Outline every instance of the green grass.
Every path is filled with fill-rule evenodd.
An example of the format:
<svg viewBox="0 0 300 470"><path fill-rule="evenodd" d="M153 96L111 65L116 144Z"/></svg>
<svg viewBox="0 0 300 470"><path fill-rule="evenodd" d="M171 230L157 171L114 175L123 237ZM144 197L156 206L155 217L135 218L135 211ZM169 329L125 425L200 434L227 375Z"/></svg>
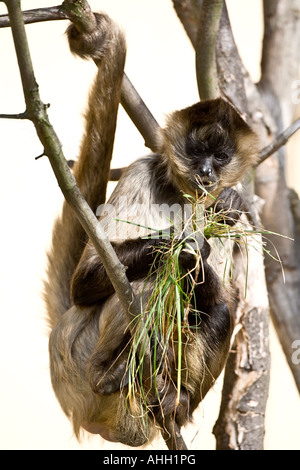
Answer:
<svg viewBox="0 0 300 470"><path fill-rule="evenodd" d="M152 291L144 305L142 299L145 295L141 295L141 317L135 320L135 328L136 334L133 339L128 361L129 380L128 395L129 408L132 399L139 399L141 409L141 419L147 419L148 393L155 393L159 402L159 391L161 387L161 381L172 381L177 388L177 403L179 403L182 378L182 363L183 349L186 342L195 340L197 329L201 328L201 320L194 326L189 326L189 315L191 311L192 300L197 282L205 282L200 275L203 261L201 256L200 243L204 238L211 241L211 249L217 249L212 242L217 239L220 243L223 255L227 253L224 263L224 284L226 276L233 277L233 264L232 255L225 248L225 242L235 242L240 248L244 247L246 255L245 264L246 273L245 294L247 290L248 248L251 238L259 234L263 237L272 232L262 230L250 229L241 223L230 226L225 221L228 216L226 212L215 213L213 210L203 211L206 194L197 200L187 197L193 208L191 218L183 225L181 233L167 241L163 241L157 249L156 260L146 281L144 294L147 290L148 281L153 282ZM144 354L151 342L152 370L151 384L144 385L143 366ZM181 266L180 257L181 250L187 250L195 256L195 268L191 271L187 271ZM175 364L170 363L169 356L171 350L175 359ZM262 242L262 252L267 250Z"/></svg>

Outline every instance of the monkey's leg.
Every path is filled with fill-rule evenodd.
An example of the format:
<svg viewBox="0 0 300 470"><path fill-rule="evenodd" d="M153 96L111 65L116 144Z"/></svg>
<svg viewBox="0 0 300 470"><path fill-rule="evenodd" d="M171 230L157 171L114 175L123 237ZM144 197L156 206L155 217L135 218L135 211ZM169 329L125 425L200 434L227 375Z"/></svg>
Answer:
<svg viewBox="0 0 300 470"><path fill-rule="evenodd" d="M126 372L128 355L130 346L130 337L127 323L121 328L112 321L112 318L117 317L121 322L120 306L116 305L106 314L107 304L104 304L103 310L101 314L101 319L104 325L101 330L99 339L93 353L90 357L88 371L91 386L95 393L105 395L114 393L127 384ZM121 244L115 246L116 252L121 262L128 265L127 273L130 281L147 276L157 254L154 245L161 244L161 239L138 239L134 240L129 240ZM91 297L95 301L101 298L104 286L105 285L111 295L114 291L98 256L86 267L83 265L78 269L73 288L77 289L76 299L78 299L79 292L83 292L84 286L89 297L86 301L91 301ZM203 259L208 257L210 249L209 244L205 241L202 251ZM191 255L187 254L184 258L190 259ZM159 349L157 352L157 360L159 363ZM195 257L192 255L192 262L195 262ZM104 316L107 315L108 321L105 320ZM126 337L125 334L127 328Z"/></svg>
<svg viewBox="0 0 300 470"><path fill-rule="evenodd" d="M91 386L96 393L103 394L110 394L117 391L127 383L126 371L130 339L128 328L128 323L124 322L124 315L117 300L108 299L104 303L104 299L115 292L98 255L88 257L86 261L80 263L74 276L72 289L75 304L103 304L100 320L102 324L100 328L100 336L93 353L90 357L88 371ZM127 275L130 282L146 278L157 256L155 245L161 244L161 239L140 239L128 240L123 243L114 245L117 255L122 263L127 267ZM119 324L115 324L115 318L119 320Z"/></svg>
<svg viewBox="0 0 300 470"><path fill-rule="evenodd" d="M119 345L114 350L111 346L105 347L106 343L109 338L114 345L117 339L112 331L105 334L106 335L101 335L96 348L90 358L88 364L88 375L90 384L94 392L103 395L109 395L118 391L125 387L128 383L127 365L129 350L130 335L125 335L120 341Z"/></svg>

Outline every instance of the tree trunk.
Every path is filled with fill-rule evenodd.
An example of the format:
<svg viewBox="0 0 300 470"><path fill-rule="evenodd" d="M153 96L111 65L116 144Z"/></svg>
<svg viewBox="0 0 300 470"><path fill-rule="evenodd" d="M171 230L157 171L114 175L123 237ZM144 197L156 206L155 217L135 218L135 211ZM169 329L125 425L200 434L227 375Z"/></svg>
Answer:
<svg viewBox="0 0 300 470"><path fill-rule="evenodd" d="M283 0L264 0L265 34L264 38L262 60L262 77L258 87L261 93L262 98L267 106L276 126L277 132L281 131L291 123L294 114L295 104L292 100L292 82L298 78L300 55L300 50L298 46L300 39L300 5L298 0L287 2ZM278 251L284 272L284 277L280 263L268 256L265 259L266 274L272 317L282 346L299 390L300 390L300 369L292 360L293 349L292 345L295 340L300 339L300 286L299 245L288 239L269 235L267 248L274 253L273 243ZM296 239L294 216L290 202L290 193L286 185L285 172L285 149L281 147L279 151L259 166L256 175L256 187L257 193L265 202L261 215L263 224L268 230Z"/></svg>

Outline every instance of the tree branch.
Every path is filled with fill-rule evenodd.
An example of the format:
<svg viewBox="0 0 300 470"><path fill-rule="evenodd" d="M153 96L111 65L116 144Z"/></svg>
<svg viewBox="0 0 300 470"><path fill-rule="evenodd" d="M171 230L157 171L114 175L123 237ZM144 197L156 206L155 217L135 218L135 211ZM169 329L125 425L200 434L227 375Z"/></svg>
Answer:
<svg viewBox="0 0 300 470"><path fill-rule="evenodd" d="M24 24L30 24L38 22L45 22L55 20L64 20L69 19L66 13L62 9L62 5L57 6L45 8L41 8L23 11L23 16ZM9 15L0 15L0 28L9 27L10 25L10 20Z"/></svg>
<svg viewBox="0 0 300 470"><path fill-rule="evenodd" d="M157 133L159 129L159 125L146 105L138 93L125 73L124 74L121 96L121 103L124 109L143 137L145 141L145 146L155 152L157 144Z"/></svg>
<svg viewBox="0 0 300 470"><path fill-rule="evenodd" d="M96 20L88 2L85 0L64 0L61 6L61 10L66 13L68 17L76 27L79 32L91 33L95 29L96 25Z"/></svg>
<svg viewBox="0 0 300 470"><path fill-rule="evenodd" d="M268 393L270 360L268 326L268 298L263 266L262 241L258 234L255 241L251 236L251 243L246 248L241 246L239 251L235 254L234 263L234 285L237 290L238 300L238 305L235 322L236 326L233 336L235 340L226 365L220 412L213 431L216 437L217 445L217 450L263 450L264 434L264 423L265 411ZM247 274L245 268L245 258L248 260ZM242 295L247 285L246 296Z"/></svg>
<svg viewBox="0 0 300 470"><path fill-rule="evenodd" d="M283 0L264 0L264 26L265 32L263 44L262 63L262 77L258 87L261 93L261 97L274 121L276 131L280 132L290 125L294 112L294 104L291 98L291 84L294 78L298 78L300 55L299 48L290 46L300 42L300 6L298 0L292 0L288 3ZM284 281L281 269L271 257L266 257L265 264L272 318L287 360L292 372L299 391L300 391L300 367L292 362L293 352L292 344L295 340L300 338L300 319L299 315L300 303L299 293L300 285L300 269L297 263L299 258L299 245L284 237L269 236L267 248L272 252L275 245L281 259L285 276ZM285 176L285 153L283 148L256 168L256 189L259 196L265 201L261 216L263 225L270 231L283 234L290 238L295 239L295 223L292 212Z"/></svg>
<svg viewBox="0 0 300 470"><path fill-rule="evenodd" d="M298 0L290 0L288 3L283 0L263 0L264 24L264 34L261 64L261 79L259 83L259 87L270 110L272 110L272 115L278 126L279 132L290 124L293 118L294 104L291 99L291 87L292 81L298 78L299 71L300 51L298 47L291 47L292 44L299 44L300 38L300 6Z"/></svg>
<svg viewBox="0 0 300 470"><path fill-rule="evenodd" d="M109 179L111 181L118 181L120 178L123 172L125 171L126 167L121 168L111 169L110 168L110 172Z"/></svg>
<svg viewBox="0 0 300 470"><path fill-rule="evenodd" d="M173 0L173 5L176 12L185 29L185 30L193 45L196 53L196 69L198 88L201 99L210 99L218 97L220 94L219 90L216 60L216 45L223 4L223 0Z"/></svg>
<svg viewBox="0 0 300 470"><path fill-rule="evenodd" d="M199 94L202 100L217 98L220 94L217 71L216 56L216 44L221 16L224 0L203 0L198 21L198 27L196 43L196 71Z"/></svg>
<svg viewBox="0 0 300 470"><path fill-rule="evenodd" d="M197 23L195 15L195 10L190 0L173 0L173 5L176 12L194 48L196 48L197 31L198 29Z"/></svg>
<svg viewBox="0 0 300 470"><path fill-rule="evenodd" d="M121 104L126 112L145 140L145 146L154 151L156 150L157 134L159 125L150 111L132 84L128 77L124 73L121 98ZM24 20L24 24L29 24L39 22L57 20L71 20L80 32L83 27L87 33L95 26L93 13L85 0L77 0L76 5L70 0L65 0L61 6L28 10L23 12ZM8 15L0 15L0 28L10 26L10 20Z"/></svg>
<svg viewBox="0 0 300 470"><path fill-rule="evenodd" d="M262 149L259 153L259 160L258 164L260 164L277 151L288 142L288 141L293 134L300 129L300 118L297 119L297 120L293 122L291 126L290 126L284 131L278 135L272 143Z"/></svg>
<svg viewBox="0 0 300 470"><path fill-rule="evenodd" d="M16 114L0 114L0 118L3 119L28 119L28 116L26 112L22 113Z"/></svg>
<svg viewBox="0 0 300 470"><path fill-rule="evenodd" d="M251 121L247 100L245 83L245 79L249 76L243 65L234 39L227 9L226 4L224 4L220 22L220 25L216 51L218 76L221 93L227 97L236 107L246 120Z"/></svg>

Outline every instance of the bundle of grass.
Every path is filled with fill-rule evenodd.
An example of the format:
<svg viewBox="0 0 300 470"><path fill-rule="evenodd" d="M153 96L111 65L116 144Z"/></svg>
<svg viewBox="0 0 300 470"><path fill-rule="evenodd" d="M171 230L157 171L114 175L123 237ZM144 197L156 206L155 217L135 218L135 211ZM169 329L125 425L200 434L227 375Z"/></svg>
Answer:
<svg viewBox="0 0 300 470"><path fill-rule="evenodd" d="M157 249L157 258L147 277L155 282L151 291L141 297L142 306L140 318L135 319L134 329L136 333L133 339L127 367L128 385L128 404L130 409L132 403L140 403L140 417L145 427L150 412L156 413L154 408L163 404L164 398L171 387L177 391L176 406L179 406L182 387L189 388L189 372L186 359L191 345L197 349L198 359L205 369L204 352L200 349L204 346L197 339L197 333L201 327L201 315L193 310L195 287L200 283L205 283L201 248L209 239L214 251L222 248L222 256L227 255L223 261L223 282L234 273L231 251L224 246L229 242L244 248L247 255L247 247L258 233L263 236L270 232L250 229L248 225L231 221L232 210L215 211L212 204L210 209L205 210L207 198L214 198L202 187L201 196L194 199L190 196L186 196L192 209L189 218L182 222L180 228L173 231L170 239L161 242ZM183 267L181 260L183 252L188 252L195 260L194 267L190 270ZM151 349L151 376L145 378L144 369L144 354ZM247 272L247 259L244 267ZM145 282L145 293L148 288ZM201 312L204 316L207 312Z"/></svg>

